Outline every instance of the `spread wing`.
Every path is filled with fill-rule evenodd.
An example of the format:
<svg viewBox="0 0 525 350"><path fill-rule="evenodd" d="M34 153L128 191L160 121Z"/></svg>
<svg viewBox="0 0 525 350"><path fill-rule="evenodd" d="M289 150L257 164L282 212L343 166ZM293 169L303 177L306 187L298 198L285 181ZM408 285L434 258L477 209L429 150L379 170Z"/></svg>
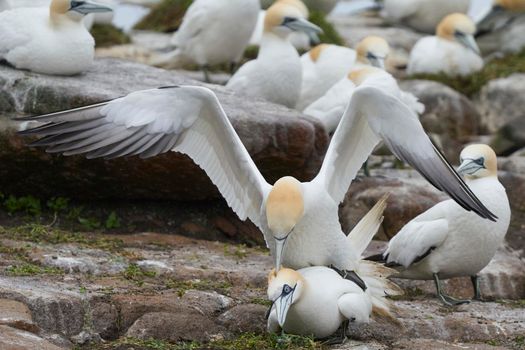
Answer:
<svg viewBox="0 0 525 350"><path fill-rule="evenodd" d="M438 189L447 193L460 205L467 210L472 210L482 217L492 220L497 218L479 200L452 167L437 148L433 144L425 132L416 114L396 97L378 88L371 86L361 86L355 90L350 103L335 133L316 181L322 181L334 200L338 203L342 201L350 185L363 163L369 156L379 141L383 140L390 150L400 159L409 164Z"/></svg>
<svg viewBox="0 0 525 350"><path fill-rule="evenodd" d="M186 154L205 171L231 207L242 220L249 218L260 228L260 210L269 187L236 133L214 93L207 88L192 86L185 86L139 91L115 100L81 108L25 119L48 122L42 126L22 132L24 134L34 134L44 137L31 145L46 147L47 152L69 155L83 154L90 158L111 158L135 155L146 158L173 150Z"/></svg>

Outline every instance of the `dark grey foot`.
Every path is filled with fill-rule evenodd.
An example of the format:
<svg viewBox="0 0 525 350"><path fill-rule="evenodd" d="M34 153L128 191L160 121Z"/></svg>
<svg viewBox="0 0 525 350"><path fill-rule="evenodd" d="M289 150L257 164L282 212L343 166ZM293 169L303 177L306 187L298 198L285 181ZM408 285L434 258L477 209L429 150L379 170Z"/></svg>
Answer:
<svg viewBox="0 0 525 350"><path fill-rule="evenodd" d="M484 300L481 295L480 289L480 285L479 276L475 275L473 276L471 276L471 281L474 289L474 293L473 300L480 301L484 301Z"/></svg>
<svg viewBox="0 0 525 350"><path fill-rule="evenodd" d="M370 172L368 164L368 160L366 161L365 161L363 165L363 169L365 176L366 177L370 177Z"/></svg>
<svg viewBox="0 0 525 350"><path fill-rule="evenodd" d="M204 74L205 82L208 83L212 83L209 72L209 67L207 65L202 68Z"/></svg>
<svg viewBox="0 0 525 350"><path fill-rule="evenodd" d="M347 331L349 326L350 321L348 320L347 320L342 323L340 330L341 331L337 331L338 335L335 336L327 339L322 342L322 345L328 346L344 344L347 340L348 339L347 335Z"/></svg>
<svg viewBox="0 0 525 350"><path fill-rule="evenodd" d="M454 298L449 296L444 293L442 289L441 282L439 279L437 272L436 274L433 274L433 276L437 292L437 294L439 298L445 305L453 307L456 306L470 303L470 300L463 300Z"/></svg>

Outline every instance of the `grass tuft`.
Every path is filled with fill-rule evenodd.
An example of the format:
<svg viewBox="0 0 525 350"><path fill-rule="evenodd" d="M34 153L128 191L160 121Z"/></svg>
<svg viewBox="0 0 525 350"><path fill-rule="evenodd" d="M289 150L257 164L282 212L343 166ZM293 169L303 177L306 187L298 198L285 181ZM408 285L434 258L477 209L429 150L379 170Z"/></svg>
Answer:
<svg viewBox="0 0 525 350"><path fill-rule="evenodd" d="M183 18L186 11L191 4L193 0L164 0L154 8L153 8L151 12L137 24L135 25L135 29L142 30L149 30L161 32L174 32L180 27Z"/></svg>
<svg viewBox="0 0 525 350"><path fill-rule="evenodd" d="M130 43L131 41L130 37L121 30L110 24L94 24L91 30L91 33L95 40L96 47L108 47L116 45L121 45Z"/></svg>

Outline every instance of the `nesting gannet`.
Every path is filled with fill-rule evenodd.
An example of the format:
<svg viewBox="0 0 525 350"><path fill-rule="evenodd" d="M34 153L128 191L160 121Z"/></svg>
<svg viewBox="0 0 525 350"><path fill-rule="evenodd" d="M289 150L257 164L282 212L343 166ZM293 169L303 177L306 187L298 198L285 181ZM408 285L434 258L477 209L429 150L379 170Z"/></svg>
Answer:
<svg viewBox="0 0 525 350"><path fill-rule="evenodd" d="M72 75L80 73L89 68L93 62L95 41L83 24L82 19L87 13L93 13L111 11L108 7L89 1L53 0L48 8L18 8L0 13L0 61L4 60L18 69L27 69L39 73L58 75Z"/></svg>
<svg viewBox="0 0 525 350"><path fill-rule="evenodd" d="M321 44L304 54L301 58L303 73L303 80L300 98L296 108L301 111L323 96L326 92L346 75L353 68L360 67L364 65L372 65L377 67L384 68L384 62L390 50L388 43L383 38L375 36L370 36L365 38L357 45L356 50L335 45Z"/></svg>
<svg viewBox="0 0 525 350"><path fill-rule="evenodd" d="M177 48L166 54L162 55L152 63L157 66L168 68L177 68L188 63L198 64L204 71L206 79L209 83L208 66L226 63L234 65L239 63L248 44L255 27L260 9L259 0L195 0L188 9L178 30L172 38L172 44Z"/></svg>
<svg viewBox="0 0 525 350"><path fill-rule="evenodd" d="M265 17L265 29L257 59L244 64L229 81L226 86L233 90L247 95L264 98L269 101L287 106L291 108L295 107L299 98L302 81L302 71L300 58L298 53L288 40L289 35L293 32L298 31L309 33L319 33L321 29L304 19L304 13L295 6L288 5L287 0L282 0L277 2L269 8Z"/></svg>
<svg viewBox="0 0 525 350"><path fill-rule="evenodd" d="M418 31L431 34L442 19L446 16L453 13L467 13L470 0L383 0L383 16L388 20L396 23L400 23L408 26Z"/></svg>
<svg viewBox="0 0 525 350"><path fill-rule="evenodd" d="M478 144L466 147L461 153L460 158L461 164L457 171L466 177L468 186L489 209L499 217L498 222L491 222L464 210L453 201L447 200L437 204L408 223L390 242L383 256L389 266L398 266L400 273L394 277L411 279L434 280L439 298L446 304L457 304L467 302L452 298L444 294L439 280L456 277L471 276L475 291L475 299L480 299L480 294L477 275L491 260L503 241L509 225L511 212L505 189L497 179L497 158L493 150L487 145Z"/></svg>
<svg viewBox="0 0 525 350"><path fill-rule="evenodd" d="M319 174L312 181L302 183L292 177L282 177L272 187L261 175L232 126L214 93L207 88L194 86L172 87L134 92L124 97L86 107L24 119L47 122L46 125L25 131L24 134L35 134L44 137L32 145L46 147L48 152L67 155L84 154L89 158L105 157L112 158L130 155L139 155L146 158L173 150L189 155L206 173L241 220L248 218L262 231L273 256L277 269L282 265L296 269L311 266L333 266L345 270L354 270L357 257L352 244L342 230L339 221L339 205L362 165L381 139L396 156L410 164L438 189L445 191L462 206L492 220L497 218L481 203L428 138L417 116L400 99L400 91L395 80L371 75L365 77L353 94L349 105L332 139Z"/></svg>
<svg viewBox="0 0 525 350"><path fill-rule="evenodd" d="M482 52L486 54L498 51L507 52L520 52L525 46L525 37L523 34L525 30L525 0L472 0L468 15L474 20L477 25L477 29L476 38Z"/></svg>
<svg viewBox="0 0 525 350"><path fill-rule="evenodd" d="M378 76L382 76L386 80L392 80L393 78L390 74L380 69L368 67L354 69L342 79L329 89L326 94L310 105L303 111L304 114L313 117L321 122L330 134L335 131L340 121L356 87L356 85L369 75L374 74ZM400 100L408 106L412 111L418 115L422 114L425 110L425 106L411 93L400 91L399 96Z"/></svg>
<svg viewBox="0 0 525 350"><path fill-rule="evenodd" d="M285 267L276 273L273 269L269 275L267 295L273 303L269 316L267 326L270 332L279 332L282 328L286 333L302 335L312 335L317 338L324 338L332 336L343 323L343 335L344 337L348 322L363 323L368 323L373 310L382 314L388 314L389 306L383 296L400 294L396 286L384 278L392 273L387 269L382 271L378 265L364 264L360 269L369 271L364 273L366 289L354 282L344 278L332 268L317 266L304 268L297 271ZM360 256L362 252L368 245L382 222L382 215L386 205L386 196L377 203L348 236L355 243L356 253Z"/></svg>
<svg viewBox="0 0 525 350"><path fill-rule="evenodd" d="M483 61L479 54L480 52L475 40L474 36L476 29L475 25L471 19L465 15L457 13L448 16L443 19L437 27L437 36L426 37L419 40L411 51L410 57L407 70L409 74L427 73L431 74L444 73L451 76L462 75L468 75L480 70L483 68Z"/></svg>

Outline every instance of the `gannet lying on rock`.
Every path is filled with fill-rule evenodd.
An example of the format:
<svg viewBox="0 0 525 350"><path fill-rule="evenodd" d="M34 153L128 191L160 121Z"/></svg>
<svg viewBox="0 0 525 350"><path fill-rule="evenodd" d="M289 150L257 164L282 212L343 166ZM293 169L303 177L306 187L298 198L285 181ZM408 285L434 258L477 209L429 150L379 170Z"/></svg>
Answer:
<svg viewBox="0 0 525 350"><path fill-rule="evenodd" d="M368 323L373 310L376 314L389 315L389 305L383 296L401 294L396 286L385 278L392 272L387 269L383 269L377 264L371 264L358 260L359 269L364 271L366 288L341 276L335 269L319 266L303 268L297 271L285 268L276 273L273 269L269 275L268 288L268 297L273 303L269 316L267 325L269 332L278 332L282 329L287 333L302 335L312 335L317 338L324 338L332 336L343 323L343 336L348 322L363 323ZM347 238L352 241L357 254L361 255L372 239L382 222L387 197L383 197L358 224Z"/></svg>
<svg viewBox="0 0 525 350"><path fill-rule="evenodd" d="M336 45L321 44L303 55L302 54L301 60L303 72L303 80L300 98L296 108L302 111L324 95L335 84L348 74L352 68L356 68L369 64L377 67L384 68L384 61L388 55L390 49L388 44L383 38L375 36L370 36L365 38L357 45L356 50Z"/></svg>
<svg viewBox="0 0 525 350"><path fill-rule="evenodd" d="M265 19L265 27L262 41L257 59L244 64L229 81L226 86L236 92L251 96L263 98L271 102L284 105L292 108L296 106L300 94L302 82L302 70L300 58L298 53L288 40L289 35L293 32L299 31L307 33L318 33L322 30L304 18L304 12L299 10L296 6L289 5L287 0L282 0L277 2L268 9Z"/></svg>
<svg viewBox="0 0 525 350"><path fill-rule="evenodd" d="M472 0L468 15L473 19L477 26L476 38L483 53L502 52L509 52L516 53L521 51L525 46L525 35L523 35L525 28L525 0Z"/></svg>
<svg viewBox="0 0 525 350"><path fill-rule="evenodd" d="M44 137L32 145L46 147L48 152L67 155L84 154L89 158L111 158L135 155L145 158L172 151L187 154L205 171L230 206L242 220L249 218L263 233L278 270L281 265L295 269L311 266L334 266L342 270L354 270L358 256L353 245L342 230L339 220L339 205L361 166L381 139L401 159L411 164L439 189L445 191L468 210L473 210L481 216L494 220L494 216L475 196L431 142L415 114L399 99L399 89L394 81L376 79L372 76L355 89L350 104L333 137L319 174L312 181L303 183L292 177L283 177L273 185L268 184L256 166L233 128L215 94L207 88L194 86L170 87L134 92L122 98L72 110L23 119L45 122L43 126L28 130L22 134L35 134Z"/></svg>
<svg viewBox="0 0 525 350"><path fill-rule="evenodd" d="M73 75L78 74L86 70L92 65L94 57L94 40L81 21L86 14L111 11L109 7L89 1L53 0L49 8L18 8L0 13L0 59L19 69L25 69L40 73L55 75Z"/></svg>
<svg viewBox="0 0 525 350"><path fill-rule="evenodd" d="M188 63L198 64L204 70L206 81L210 82L208 74L208 66L226 63L235 65L239 63L247 46L252 33L255 27L260 9L259 0L195 0L188 9L178 30L172 38L172 43L176 49L154 60L152 64L166 68L179 68Z"/></svg>
<svg viewBox="0 0 525 350"><path fill-rule="evenodd" d="M480 70L483 68L483 61L479 54L481 54L474 38L476 27L472 20L465 15L457 13L445 17L438 26L436 32L437 36L426 37L419 40L411 51L410 57L407 70L409 74L417 74L424 73L431 74L444 73L451 76L455 76L459 75L463 76L471 74Z"/></svg>
<svg viewBox="0 0 525 350"><path fill-rule="evenodd" d="M388 266L396 267L400 273L394 277L411 279L434 280L439 298L446 304L451 305L461 304L469 301L455 299L444 294L440 280L456 277L471 276L475 292L474 299L481 299L477 275L491 260L502 243L509 227L511 211L505 189L497 179L497 162L496 153L488 146L479 144L466 147L460 154L461 164L457 171L466 177L468 185L480 200L500 219L496 222L486 220L464 210L452 200L446 200L434 206L411 221L390 241L387 249L382 256L386 261Z"/></svg>

